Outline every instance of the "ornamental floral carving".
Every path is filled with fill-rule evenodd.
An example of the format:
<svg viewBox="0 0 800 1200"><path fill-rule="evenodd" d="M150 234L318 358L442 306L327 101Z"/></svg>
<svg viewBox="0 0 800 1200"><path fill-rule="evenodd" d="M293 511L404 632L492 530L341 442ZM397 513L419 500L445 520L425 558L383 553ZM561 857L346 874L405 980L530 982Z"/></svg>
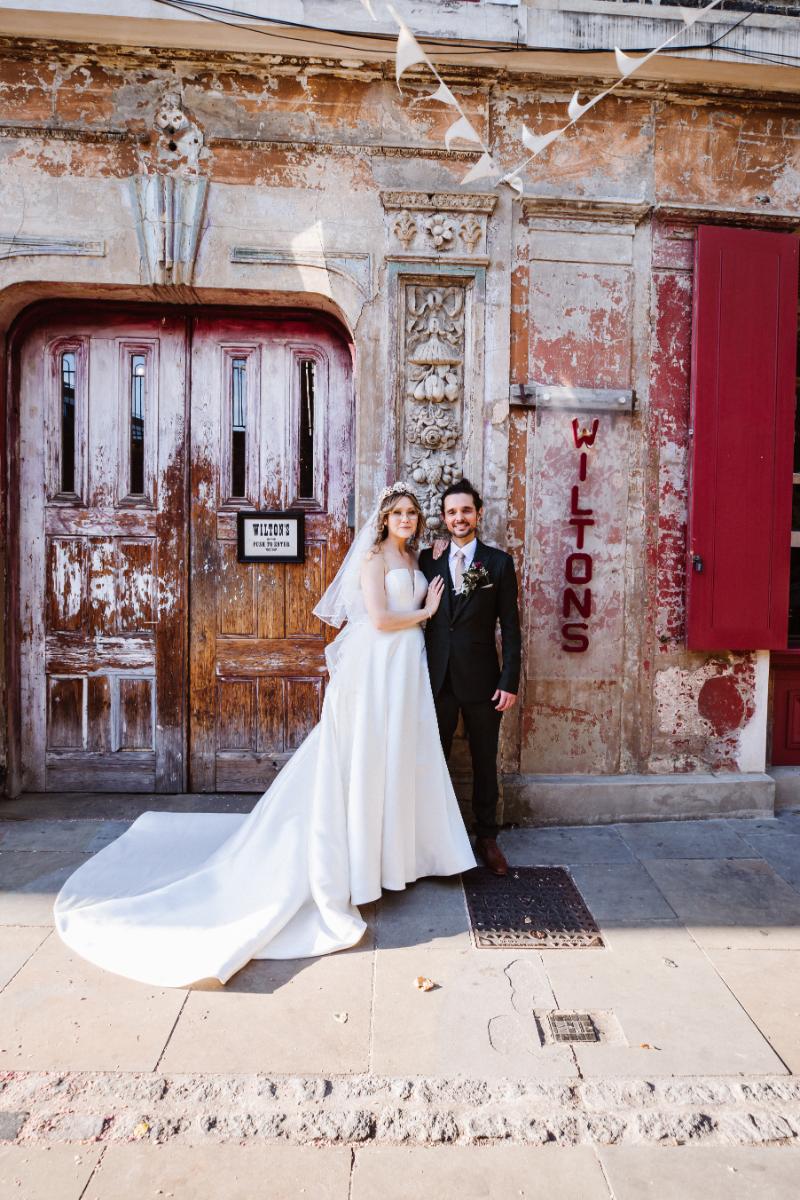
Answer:
<svg viewBox="0 0 800 1200"><path fill-rule="evenodd" d="M468 253L472 254L483 236L483 227L474 214L470 214L462 223L460 227L460 233L462 241L467 249Z"/></svg>
<svg viewBox="0 0 800 1200"><path fill-rule="evenodd" d="M445 213L436 213L425 220L424 227L437 250L450 250L454 244L456 232L456 221Z"/></svg>
<svg viewBox="0 0 800 1200"><path fill-rule="evenodd" d="M430 531L435 531L441 524L439 495L445 486L461 477L461 462L466 288L459 285L435 286L408 284L404 291L403 419L402 424L404 474L412 480Z"/></svg>
<svg viewBox="0 0 800 1200"><path fill-rule="evenodd" d="M417 233L417 223L408 211L402 211L394 222L393 228L396 235L407 250L415 238Z"/></svg>
<svg viewBox="0 0 800 1200"><path fill-rule="evenodd" d="M386 215L386 229L390 245L395 252L416 257L445 255L449 257L485 255L488 226L488 222L496 204L496 196L483 194L435 193L403 192L381 192L381 199Z"/></svg>
<svg viewBox="0 0 800 1200"><path fill-rule="evenodd" d="M450 449L457 444L461 432L455 425L452 413L433 405L427 405L410 413L406 422L406 441L425 450L442 449Z"/></svg>

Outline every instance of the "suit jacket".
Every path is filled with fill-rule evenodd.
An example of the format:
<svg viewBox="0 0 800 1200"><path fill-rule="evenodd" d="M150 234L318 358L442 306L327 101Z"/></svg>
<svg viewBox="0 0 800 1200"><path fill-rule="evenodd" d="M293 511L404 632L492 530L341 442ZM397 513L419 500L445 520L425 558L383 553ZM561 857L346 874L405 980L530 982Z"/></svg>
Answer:
<svg viewBox="0 0 800 1200"><path fill-rule="evenodd" d="M497 689L516 693L520 684L521 634L517 600L518 588L512 557L498 548L487 546L478 539L473 565L481 563L490 577L490 585L479 586L466 596L456 596L451 582L448 552L434 562L431 548L420 553L419 567L429 581L438 575L444 579L445 589L439 609L427 624L425 632L429 672L434 696L440 691L449 667L454 694L462 701L472 702L490 699ZM498 660L495 636L498 620L500 625L502 653L502 666Z"/></svg>

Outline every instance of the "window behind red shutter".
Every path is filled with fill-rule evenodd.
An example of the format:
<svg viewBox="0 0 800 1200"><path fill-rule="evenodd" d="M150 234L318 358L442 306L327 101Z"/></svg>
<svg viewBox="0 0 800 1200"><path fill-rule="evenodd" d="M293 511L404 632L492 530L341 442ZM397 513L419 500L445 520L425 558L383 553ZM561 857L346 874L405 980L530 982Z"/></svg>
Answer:
<svg viewBox="0 0 800 1200"><path fill-rule="evenodd" d="M687 577L687 643L690 650L785 649L787 641L798 290L798 240L791 234L701 226L696 233L692 362L692 439Z"/></svg>

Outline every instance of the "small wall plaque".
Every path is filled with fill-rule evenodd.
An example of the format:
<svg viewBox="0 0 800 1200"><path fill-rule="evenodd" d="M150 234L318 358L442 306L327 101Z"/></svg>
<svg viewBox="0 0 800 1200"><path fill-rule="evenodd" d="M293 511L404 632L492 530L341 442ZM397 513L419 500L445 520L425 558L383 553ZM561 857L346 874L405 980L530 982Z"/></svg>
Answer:
<svg viewBox="0 0 800 1200"><path fill-rule="evenodd" d="M237 558L239 562L302 563L305 558L305 545L304 512L300 510L251 512L237 512Z"/></svg>

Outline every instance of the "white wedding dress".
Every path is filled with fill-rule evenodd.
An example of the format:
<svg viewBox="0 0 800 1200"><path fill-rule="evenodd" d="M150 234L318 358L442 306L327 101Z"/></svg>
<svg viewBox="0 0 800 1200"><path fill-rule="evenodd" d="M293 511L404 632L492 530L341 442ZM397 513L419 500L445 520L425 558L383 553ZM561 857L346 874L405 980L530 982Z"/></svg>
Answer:
<svg viewBox="0 0 800 1200"><path fill-rule="evenodd" d="M364 617L347 625L328 650L332 674L318 724L249 815L148 812L135 821L125 834L91 858L68 879L55 901L55 927L66 944L90 962L123 976L158 986L184 986L211 976L225 982L250 959L314 957L357 944L366 927L355 905L376 901L383 888L397 890L422 876L455 874L476 865L440 745L421 626L381 633ZM422 606L427 586L422 572L394 568L385 575L388 608L408 612Z"/></svg>

